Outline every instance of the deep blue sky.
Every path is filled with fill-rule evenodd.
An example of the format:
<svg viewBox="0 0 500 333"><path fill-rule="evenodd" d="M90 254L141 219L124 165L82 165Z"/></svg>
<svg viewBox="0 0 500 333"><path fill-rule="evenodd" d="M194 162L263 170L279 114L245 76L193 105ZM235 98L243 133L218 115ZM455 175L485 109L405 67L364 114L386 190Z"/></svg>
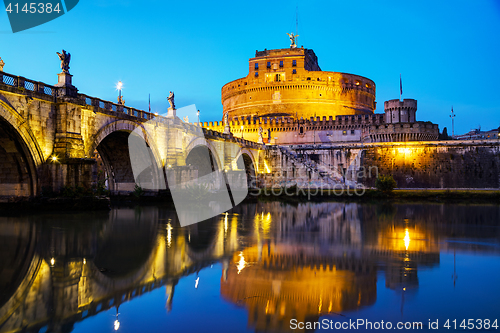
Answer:
<svg viewBox="0 0 500 333"><path fill-rule="evenodd" d="M153 111L164 112L168 105L166 99L169 90L175 91L177 107L195 103L201 111L201 121L221 120L220 88L227 82L245 76L248 71L248 58L253 57L256 50L289 47L287 32L295 31L295 10L299 9L299 45L315 50L322 70L352 73L368 77L377 83L377 113L383 112L383 101L399 97L399 73L403 78L403 97L418 99L417 119L435 122L451 131L450 111L453 104L456 114L455 133L463 133L480 125L485 130L500 126L500 0L462 1L335 1L177 1L82 0L74 9L56 20L23 32L12 34L6 12L0 13L0 56L6 63L4 71L51 84L57 83L60 62L55 52L63 48L72 54L70 73L74 75L73 82L80 92L116 102L116 81L123 80L126 105L147 110L149 92Z"/></svg>

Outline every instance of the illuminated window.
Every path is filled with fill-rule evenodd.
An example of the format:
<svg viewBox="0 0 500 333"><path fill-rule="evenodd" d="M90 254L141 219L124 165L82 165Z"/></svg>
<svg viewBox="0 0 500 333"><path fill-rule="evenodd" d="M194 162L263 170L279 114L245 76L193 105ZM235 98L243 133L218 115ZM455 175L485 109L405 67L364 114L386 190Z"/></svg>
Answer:
<svg viewBox="0 0 500 333"><path fill-rule="evenodd" d="M294 74L298 73L296 71L296 69L293 69L292 73Z"/></svg>
<svg viewBox="0 0 500 333"><path fill-rule="evenodd" d="M259 67L258 63L255 63L255 70L258 70L259 68Z"/></svg>
<svg viewBox="0 0 500 333"><path fill-rule="evenodd" d="M293 60L292 62L292 66L297 66L297 60Z"/></svg>
<svg viewBox="0 0 500 333"><path fill-rule="evenodd" d="M271 67L271 62L267 62L267 68L270 69Z"/></svg>
<svg viewBox="0 0 500 333"><path fill-rule="evenodd" d="M347 131L345 130L343 130L342 134L345 135L347 135Z"/></svg>
<svg viewBox="0 0 500 333"><path fill-rule="evenodd" d="M355 81L355 83L358 87L360 85L360 81Z"/></svg>
<svg viewBox="0 0 500 333"><path fill-rule="evenodd" d="M283 61L280 61L280 62L279 66L282 67L283 67Z"/></svg>

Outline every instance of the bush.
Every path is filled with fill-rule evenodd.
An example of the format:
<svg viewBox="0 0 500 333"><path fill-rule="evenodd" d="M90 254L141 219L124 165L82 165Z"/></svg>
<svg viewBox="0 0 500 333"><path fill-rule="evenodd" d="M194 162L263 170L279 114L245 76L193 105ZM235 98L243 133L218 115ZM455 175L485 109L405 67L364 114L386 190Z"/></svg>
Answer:
<svg viewBox="0 0 500 333"><path fill-rule="evenodd" d="M378 190L384 193L391 193L393 190L397 185L397 184L392 175L380 175L377 179L375 185L377 189Z"/></svg>
<svg viewBox="0 0 500 333"><path fill-rule="evenodd" d="M139 198L143 196L144 192L144 191L141 186L140 186L136 184L135 183L134 192L133 190L133 195L137 198Z"/></svg>

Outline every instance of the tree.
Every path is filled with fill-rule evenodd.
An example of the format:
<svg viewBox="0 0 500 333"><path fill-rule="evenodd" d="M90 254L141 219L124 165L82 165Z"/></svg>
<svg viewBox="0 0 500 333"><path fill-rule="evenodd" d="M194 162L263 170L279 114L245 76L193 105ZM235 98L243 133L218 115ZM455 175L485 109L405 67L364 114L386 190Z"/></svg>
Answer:
<svg viewBox="0 0 500 333"><path fill-rule="evenodd" d="M447 127L444 127L442 133L439 134L439 140L451 140L452 138L448 135L447 131Z"/></svg>
<svg viewBox="0 0 500 333"><path fill-rule="evenodd" d="M380 191L387 194L391 193L393 190L397 185L397 184L392 175L380 175L377 179L375 183L376 188Z"/></svg>

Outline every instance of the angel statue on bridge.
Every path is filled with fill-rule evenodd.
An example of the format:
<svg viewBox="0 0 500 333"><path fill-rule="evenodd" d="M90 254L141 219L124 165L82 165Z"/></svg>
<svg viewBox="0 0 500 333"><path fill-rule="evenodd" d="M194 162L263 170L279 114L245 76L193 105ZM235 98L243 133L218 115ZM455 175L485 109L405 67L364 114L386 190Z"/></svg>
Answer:
<svg viewBox="0 0 500 333"><path fill-rule="evenodd" d="M167 99L170 105L170 109L174 109L175 111L174 97L174 93L171 91L170 90L169 95Z"/></svg>
<svg viewBox="0 0 500 333"><path fill-rule="evenodd" d="M69 73L69 64L71 57L70 53L66 53L66 52L63 48L62 53L56 52L58 54L59 58L61 61L61 68L64 73Z"/></svg>

